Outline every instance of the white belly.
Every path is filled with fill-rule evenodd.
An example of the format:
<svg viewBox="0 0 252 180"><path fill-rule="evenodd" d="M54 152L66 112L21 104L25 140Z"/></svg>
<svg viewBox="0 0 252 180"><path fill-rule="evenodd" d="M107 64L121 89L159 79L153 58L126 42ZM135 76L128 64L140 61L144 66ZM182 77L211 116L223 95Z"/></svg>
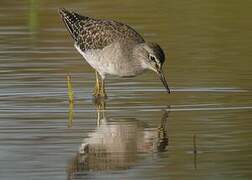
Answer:
<svg viewBox="0 0 252 180"><path fill-rule="evenodd" d="M111 44L113 45L108 46L103 49L92 50L88 50L84 52L75 44L75 47L78 51L86 60L92 68L93 67L104 79L106 74L114 75L119 76L135 76L136 74L140 74L145 69L138 69L138 71L135 70L136 65L131 65L132 61L128 59L124 58L124 57L120 51L122 49L118 47L117 43Z"/></svg>

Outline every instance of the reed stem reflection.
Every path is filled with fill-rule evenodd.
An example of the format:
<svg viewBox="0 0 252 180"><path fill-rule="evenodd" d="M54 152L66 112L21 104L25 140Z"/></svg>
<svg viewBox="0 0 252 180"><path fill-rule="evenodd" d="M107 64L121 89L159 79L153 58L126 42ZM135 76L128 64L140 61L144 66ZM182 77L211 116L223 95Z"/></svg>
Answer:
<svg viewBox="0 0 252 180"><path fill-rule="evenodd" d="M69 106L68 117L68 121L67 125L68 123L68 128L72 127L73 122L74 110L74 103L73 102L69 102Z"/></svg>

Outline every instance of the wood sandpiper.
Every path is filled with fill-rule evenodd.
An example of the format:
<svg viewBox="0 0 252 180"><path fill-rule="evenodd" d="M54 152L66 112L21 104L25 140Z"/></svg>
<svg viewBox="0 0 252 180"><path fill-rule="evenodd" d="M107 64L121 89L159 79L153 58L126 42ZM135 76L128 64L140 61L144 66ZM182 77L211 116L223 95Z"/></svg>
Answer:
<svg viewBox="0 0 252 180"><path fill-rule="evenodd" d="M145 41L142 36L129 26L125 24L111 20L94 19L94 18L83 16L75 12L69 11L65 9L60 9L59 12L66 27L75 42L74 46L78 51L95 70L96 76L96 82L93 95L96 97L106 97L105 86L105 82L104 82L106 75L114 75L122 77L133 77L142 73L147 69L149 69L157 73L163 84L170 94L170 90L162 69L165 59L165 55L161 47L155 43Z"/></svg>

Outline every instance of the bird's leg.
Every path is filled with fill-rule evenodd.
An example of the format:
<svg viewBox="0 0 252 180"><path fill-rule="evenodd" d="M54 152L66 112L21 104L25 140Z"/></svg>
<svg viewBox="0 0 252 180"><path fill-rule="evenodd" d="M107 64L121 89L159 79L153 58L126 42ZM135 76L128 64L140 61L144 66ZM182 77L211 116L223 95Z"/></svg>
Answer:
<svg viewBox="0 0 252 180"><path fill-rule="evenodd" d="M95 74L96 72L96 80L95 87L93 92L93 96L97 97L96 98L100 97L105 98L107 97L105 90L105 83L104 79L100 76L98 72L96 70Z"/></svg>
<svg viewBox="0 0 252 180"><path fill-rule="evenodd" d="M93 93L93 96L98 97L100 92L100 87L101 89L100 84L99 75L97 71L95 71L96 77L96 81Z"/></svg>
<svg viewBox="0 0 252 180"><path fill-rule="evenodd" d="M100 96L104 98L108 98L107 97L105 90L105 80L103 79L101 79L101 85L100 92Z"/></svg>

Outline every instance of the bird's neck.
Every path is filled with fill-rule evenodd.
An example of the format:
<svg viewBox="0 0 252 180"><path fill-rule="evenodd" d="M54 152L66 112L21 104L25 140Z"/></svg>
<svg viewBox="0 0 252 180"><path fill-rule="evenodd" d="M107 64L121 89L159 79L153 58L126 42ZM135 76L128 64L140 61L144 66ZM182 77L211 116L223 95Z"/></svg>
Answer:
<svg viewBox="0 0 252 180"><path fill-rule="evenodd" d="M144 69L142 70L148 69L148 65L146 63L146 58L144 58L148 55L146 53L148 52L144 49L145 43L140 43L142 44L137 44L133 47L132 54L132 59L137 66L139 66L138 68Z"/></svg>

